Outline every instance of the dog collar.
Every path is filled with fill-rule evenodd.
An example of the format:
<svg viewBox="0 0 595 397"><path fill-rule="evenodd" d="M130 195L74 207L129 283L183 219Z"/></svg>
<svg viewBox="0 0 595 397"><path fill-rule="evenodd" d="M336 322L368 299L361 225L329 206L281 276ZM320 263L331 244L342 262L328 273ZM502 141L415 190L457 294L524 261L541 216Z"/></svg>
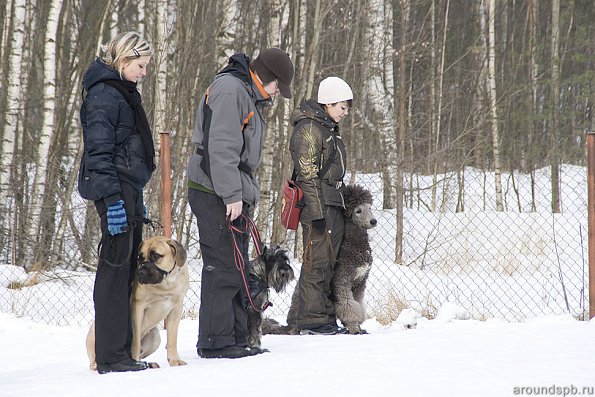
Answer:
<svg viewBox="0 0 595 397"><path fill-rule="evenodd" d="M163 276L165 278L170 274L172 273L175 268L177 264L177 263L175 260L172 269L168 272L167 272L163 270L158 268L159 271Z"/></svg>
<svg viewBox="0 0 595 397"><path fill-rule="evenodd" d="M157 266L153 263L154 266L158 273L164 278L165 278L170 274L172 273L176 266L177 262L175 261L174 260L174 264L171 270L169 271L162 270L162 269ZM144 262L140 265L144 265L146 263L151 263L149 262Z"/></svg>

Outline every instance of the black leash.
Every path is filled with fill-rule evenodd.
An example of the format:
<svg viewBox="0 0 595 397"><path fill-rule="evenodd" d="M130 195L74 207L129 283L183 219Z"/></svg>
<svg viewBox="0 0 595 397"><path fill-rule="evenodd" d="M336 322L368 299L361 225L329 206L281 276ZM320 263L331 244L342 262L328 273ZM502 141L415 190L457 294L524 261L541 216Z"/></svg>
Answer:
<svg viewBox="0 0 595 397"><path fill-rule="evenodd" d="M97 245L97 254L100 263L102 262L112 267L121 267L125 265L130 262L130 257L132 254L132 244L134 237L134 233L130 232L130 228L134 228L134 224L137 223L132 220L128 221L128 230L125 232L128 233L128 253L125 257L124 261L119 263L115 263L101 257L101 250L106 243L108 245L108 249L113 250L115 247L109 245L113 245L115 241L114 236L110 235L109 232L105 233Z"/></svg>
<svg viewBox="0 0 595 397"><path fill-rule="evenodd" d="M143 224L150 225L154 232L156 231L157 227L162 228L164 227L157 221L154 221L150 219L142 217L130 217L127 223L128 243L128 253L123 262L119 263L115 263L108 260L104 258L101 258L100 253L103 246L107 242L108 246L115 241L112 236L108 232L103 234L102 238L99 242L97 248L97 255L100 259L100 261L105 263L110 266L115 267L121 267L129 263L133 248L133 234L132 230L136 227L138 221L142 220ZM158 269L162 272L164 270ZM111 249L115 249L112 246Z"/></svg>
<svg viewBox="0 0 595 397"><path fill-rule="evenodd" d="M236 240L236 233L243 234L249 233L251 236L255 245L258 256L262 258L262 244L259 232L253 220L248 216L243 213L240 215L246 221L246 228L243 230L233 225L231 221L228 218L228 226L231 232L232 236L234 255L234 259L236 267L241 273L247 296L251 307L258 312L262 312L272 305L267 301L262 308L257 308L253 301L250 291L249 284L245 274L245 268L246 266L242 252Z"/></svg>

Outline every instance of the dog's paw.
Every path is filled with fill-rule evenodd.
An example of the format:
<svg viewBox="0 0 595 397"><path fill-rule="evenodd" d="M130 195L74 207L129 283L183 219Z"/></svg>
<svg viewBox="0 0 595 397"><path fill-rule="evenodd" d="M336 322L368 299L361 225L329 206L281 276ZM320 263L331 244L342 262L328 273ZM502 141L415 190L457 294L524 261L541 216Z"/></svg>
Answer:
<svg viewBox="0 0 595 397"><path fill-rule="evenodd" d="M90 370L95 371L97 370L97 366L96 362L92 362L94 363L90 363Z"/></svg>
<svg viewBox="0 0 595 397"><path fill-rule="evenodd" d="M347 325L346 327L349 333L350 334L354 335L361 334L367 334L368 332L364 329L359 326L360 325L355 324L353 325Z"/></svg>
<svg viewBox="0 0 595 397"><path fill-rule="evenodd" d="M169 363L171 367L175 366L183 366L188 364L184 361L178 358L179 359L174 359L168 360Z"/></svg>
<svg viewBox="0 0 595 397"><path fill-rule="evenodd" d="M159 368L160 368L159 364L155 362L148 362L147 364L148 368L154 369Z"/></svg>

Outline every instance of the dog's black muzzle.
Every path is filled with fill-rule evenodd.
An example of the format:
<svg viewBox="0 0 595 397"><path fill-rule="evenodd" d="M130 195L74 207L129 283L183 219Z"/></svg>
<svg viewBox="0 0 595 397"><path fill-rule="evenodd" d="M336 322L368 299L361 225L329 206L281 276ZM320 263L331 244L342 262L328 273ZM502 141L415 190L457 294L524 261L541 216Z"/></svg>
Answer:
<svg viewBox="0 0 595 397"><path fill-rule="evenodd" d="M139 266L136 272L137 274L138 282L141 284L158 284L162 282L164 278L171 273L163 270L158 267L154 262L142 262Z"/></svg>

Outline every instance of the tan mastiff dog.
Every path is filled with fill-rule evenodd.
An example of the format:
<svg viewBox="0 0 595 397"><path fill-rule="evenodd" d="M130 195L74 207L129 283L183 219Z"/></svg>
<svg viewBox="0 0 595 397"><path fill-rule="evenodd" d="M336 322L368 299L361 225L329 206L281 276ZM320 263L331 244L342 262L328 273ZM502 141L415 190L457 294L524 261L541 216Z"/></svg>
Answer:
<svg viewBox="0 0 595 397"><path fill-rule="evenodd" d="M172 366L187 365L180 357L177 348L177 335L183 309L183 300L189 287L189 273L186 263L186 252L179 242L162 236L155 236L144 240L139 248L139 260L131 300L131 307L133 338L131 352L133 360L140 360L150 355L159 347L161 340L158 325L165 320L167 333L167 341L166 345L168 362ZM95 328L92 322L87 338L87 352L90 362L90 369L96 370L95 353Z"/></svg>

